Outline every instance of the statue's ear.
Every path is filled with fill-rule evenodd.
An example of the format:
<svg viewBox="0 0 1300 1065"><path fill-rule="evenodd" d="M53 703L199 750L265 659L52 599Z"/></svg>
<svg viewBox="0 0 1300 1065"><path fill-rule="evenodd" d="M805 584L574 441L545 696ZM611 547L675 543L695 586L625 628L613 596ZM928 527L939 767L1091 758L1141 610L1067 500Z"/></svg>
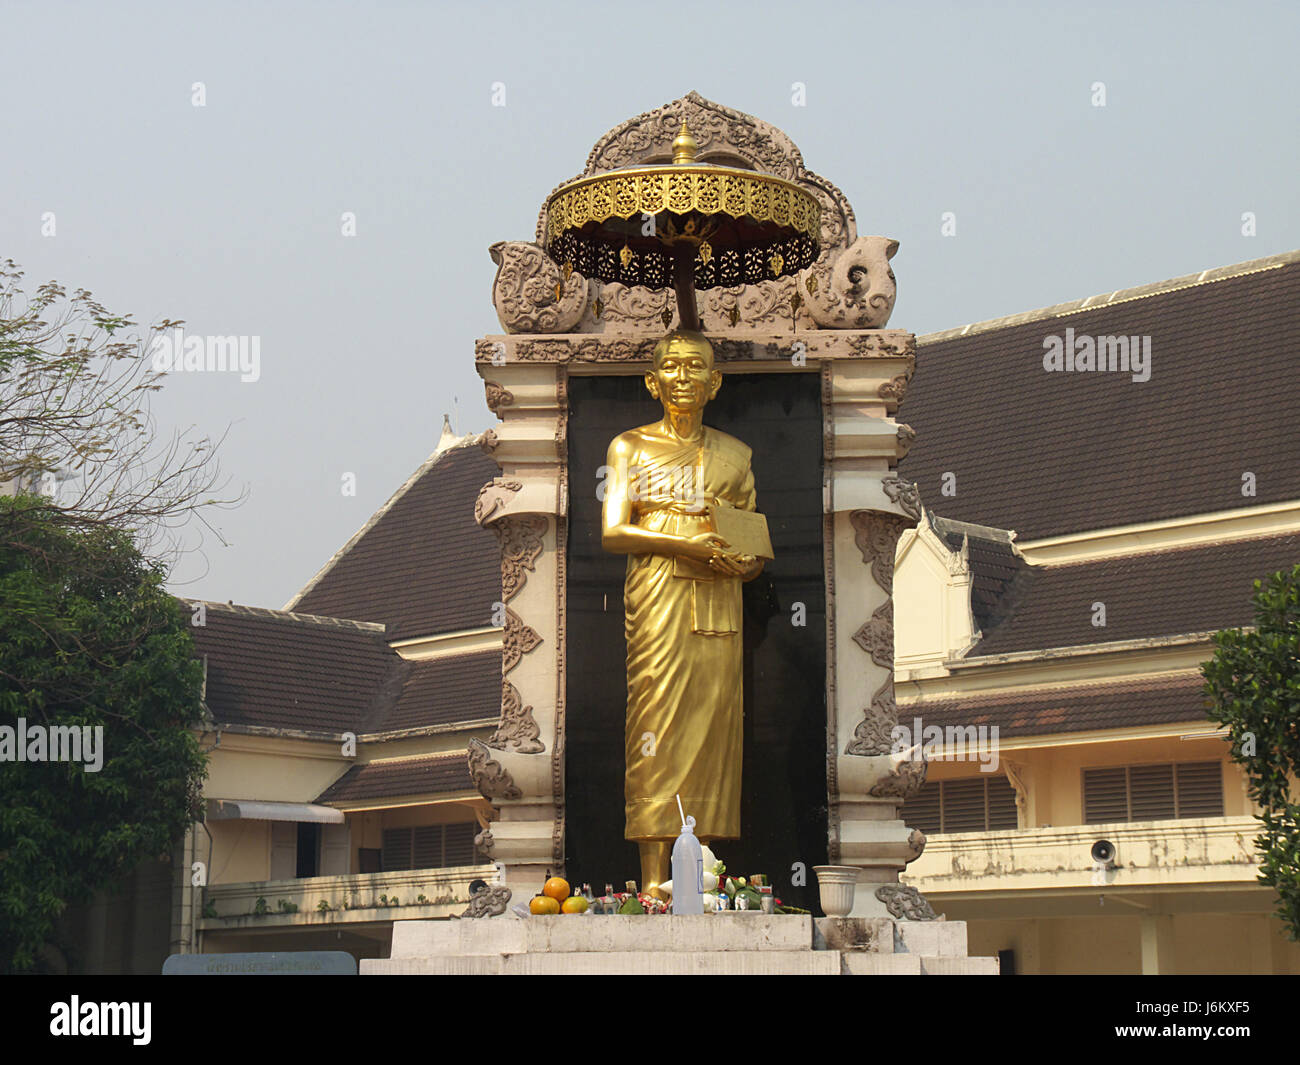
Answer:
<svg viewBox="0 0 1300 1065"><path fill-rule="evenodd" d="M653 373L647 371L644 378L645 386L653 398L659 399L658 387Z"/></svg>
<svg viewBox="0 0 1300 1065"><path fill-rule="evenodd" d="M720 370L714 369L710 375L710 399L714 398L719 390L721 385L723 376Z"/></svg>

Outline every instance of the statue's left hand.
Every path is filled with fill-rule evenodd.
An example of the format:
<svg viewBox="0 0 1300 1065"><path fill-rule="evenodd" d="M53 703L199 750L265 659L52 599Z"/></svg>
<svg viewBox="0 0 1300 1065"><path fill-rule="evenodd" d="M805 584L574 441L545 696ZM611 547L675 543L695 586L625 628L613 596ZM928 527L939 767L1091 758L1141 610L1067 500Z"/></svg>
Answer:
<svg viewBox="0 0 1300 1065"><path fill-rule="evenodd" d="M748 580L757 575L762 570L762 562L751 555L720 552L711 557L709 565L713 570L725 576Z"/></svg>

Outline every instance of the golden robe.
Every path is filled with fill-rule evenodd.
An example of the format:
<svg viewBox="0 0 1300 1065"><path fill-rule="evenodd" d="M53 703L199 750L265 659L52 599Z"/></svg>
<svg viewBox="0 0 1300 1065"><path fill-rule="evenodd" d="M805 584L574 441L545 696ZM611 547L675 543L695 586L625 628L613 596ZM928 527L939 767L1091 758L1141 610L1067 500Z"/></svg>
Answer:
<svg viewBox="0 0 1300 1065"><path fill-rule="evenodd" d="M638 841L675 841L681 827L676 798L679 794L685 811L696 818L695 834L703 840L739 838L742 755L742 642L741 579L717 575L705 564L678 556L629 555L625 584L627 657L626 772L626 839ZM729 435L704 426L701 441L685 445L634 429L635 451L629 457L631 522L647 529L688 536L713 529L704 502L755 510L756 502L749 447Z"/></svg>

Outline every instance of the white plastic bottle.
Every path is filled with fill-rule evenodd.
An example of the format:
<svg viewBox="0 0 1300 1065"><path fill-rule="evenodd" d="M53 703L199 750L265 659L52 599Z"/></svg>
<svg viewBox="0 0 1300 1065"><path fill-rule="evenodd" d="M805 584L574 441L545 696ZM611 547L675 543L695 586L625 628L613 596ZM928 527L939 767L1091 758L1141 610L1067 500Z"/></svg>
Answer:
<svg viewBox="0 0 1300 1065"><path fill-rule="evenodd" d="M671 861L673 889L671 911L674 915L703 914L703 889L702 884L703 862L701 846L693 831L696 821L693 816L687 816L682 825L679 836L674 844Z"/></svg>

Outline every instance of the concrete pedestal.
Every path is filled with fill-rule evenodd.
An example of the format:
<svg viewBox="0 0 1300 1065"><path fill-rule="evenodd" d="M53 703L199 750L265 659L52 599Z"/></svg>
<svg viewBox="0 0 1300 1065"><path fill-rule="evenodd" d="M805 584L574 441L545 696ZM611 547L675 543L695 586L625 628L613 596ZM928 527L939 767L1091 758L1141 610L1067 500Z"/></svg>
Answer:
<svg viewBox="0 0 1300 1065"><path fill-rule="evenodd" d="M968 958L965 922L917 922L880 918L820 918L738 913L691 916L510 916L473 920L401 921L394 924L391 958L361 961L361 974L495 975L500 974L683 975L998 974L997 958Z"/></svg>

